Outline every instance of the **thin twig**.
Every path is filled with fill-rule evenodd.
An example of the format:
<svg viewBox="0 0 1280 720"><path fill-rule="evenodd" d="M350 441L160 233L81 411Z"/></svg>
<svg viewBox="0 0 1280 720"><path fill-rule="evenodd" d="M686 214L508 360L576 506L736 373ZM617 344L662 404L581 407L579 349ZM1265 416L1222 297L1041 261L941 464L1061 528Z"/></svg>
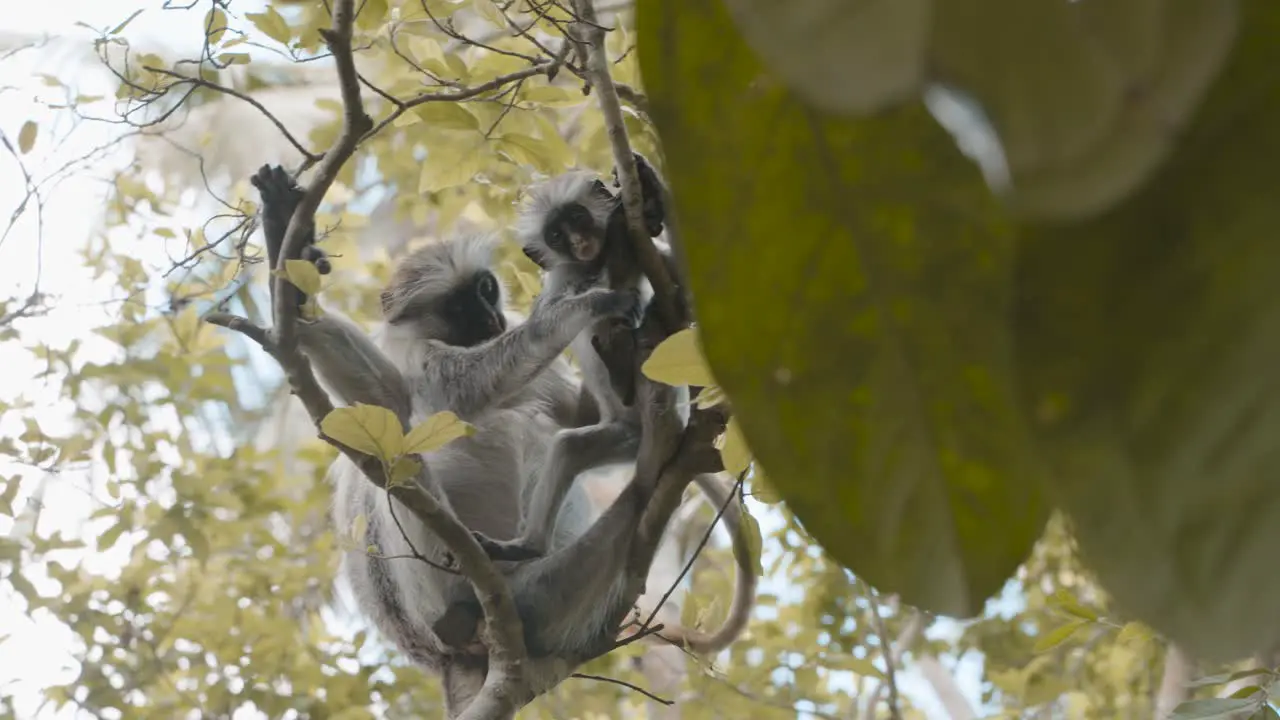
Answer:
<svg viewBox="0 0 1280 720"><path fill-rule="evenodd" d="M652 700L666 706L674 705L674 701L665 699L632 683L618 679L601 676L582 673L572 673L571 677L615 684L622 686L640 693Z"/></svg>

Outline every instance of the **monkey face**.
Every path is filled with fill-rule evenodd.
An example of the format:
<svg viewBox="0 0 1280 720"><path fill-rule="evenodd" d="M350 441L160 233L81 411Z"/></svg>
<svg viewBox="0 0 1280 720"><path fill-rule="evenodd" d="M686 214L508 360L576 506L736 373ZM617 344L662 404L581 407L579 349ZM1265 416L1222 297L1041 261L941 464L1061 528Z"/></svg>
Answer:
<svg viewBox="0 0 1280 720"><path fill-rule="evenodd" d="M475 346L503 333L506 328L506 319L502 312L500 288L496 277L487 270L478 272L444 297L439 309L448 330L444 338L448 344L467 347Z"/></svg>
<svg viewBox="0 0 1280 720"><path fill-rule="evenodd" d="M583 205L576 203L569 203L550 214L544 228L543 239L549 250L563 258L579 262L589 263L595 261L601 254L603 247L603 229L597 227L591 214Z"/></svg>

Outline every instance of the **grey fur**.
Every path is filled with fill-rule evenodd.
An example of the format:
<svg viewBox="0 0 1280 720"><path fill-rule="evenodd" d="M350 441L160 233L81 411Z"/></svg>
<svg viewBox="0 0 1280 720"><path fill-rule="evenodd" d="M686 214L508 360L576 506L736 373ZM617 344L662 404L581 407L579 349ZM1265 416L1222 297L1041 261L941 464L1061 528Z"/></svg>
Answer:
<svg viewBox="0 0 1280 720"><path fill-rule="evenodd" d="M614 278L609 276L608 263L579 263L572 255L553 250L545 241L545 226L550 215L567 203L578 203L590 212L602 237L613 204L593 191L593 174L577 171L559 175L529 189L516 223L519 241L541 258L545 271L538 303L553 303L563 297L592 288L618 288L634 285L644 306L653 296L652 287L643 275ZM582 331L569 345L581 371L583 391L591 395L601 417L597 425L562 432L556 445L566 453L583 453L582 463L595 462L597 449L615 446L639 429L640 411L636 405L627 406L613 389L608 368L592 344L593 335L608 331L608 321L601 321ZM740 561L733 603L725 623L712 635L685 628L669 628L662 635L700 652L713 652L728 646L746 627L754 600L757 581L741 533L741 501L729 498L728 478L721 473L695 476L695 482L716 506L726 505L725 521L734 540L735 557ZM535 548L556 524L561 502L569 498L576 475L566 471L549 473L546 478L561 478L565 484L541 495L528 512L521 542ZM680 277L670 247L656 238L654 242L674 279ZM675 391L682 408L687 412L688 390L682 387ZM569 461L553 452L548 465ZM608 254L611 248L603 247L600 254ZM663 194L666 186L658 179Z"/></svg>
<svg viewBox="0 0 1280 720"><path fill-rule="evenodd" d="M402 261L384 298L390 320L371 339L352 323L331 312L299 325L300 346L312 361L325 385L342 401L383 404L416 424L437 411L450 410L475 426L476 433L423 456L436 498L447 504L465 526L502 542L516 538L525 506L542 490L573 483L541 477L548 471L578 473L593 463L635 458L634 443L592 455L556 449L575 446L571 427L558 419L576 404L577 386L562 353L570 341L596 320L633 313L634 296L598 288L539 305L525 323L510 313L507 332L470 349L447 345L431 337L444 320L431 315L432 300L450 289L455 281L486 265L492 237L472 236L425 247ZM617 504L594 526L590 504L580 491L565 500L549 544L552 555L525 563L502 563L524 620L531 653L544 659L533 661L534 677L557 678L565 650L579 651L600 639L604 623L616 614L624 580L616 569L625 562L626 541L644 507L637 501ZM477 689L485 676L482 659L469 647L476 617L456 609L474 599L464 579L411 559L385 560L352 551L343 566L360 609L413 661L441 673L456 707ZM334 486L333 520L340 532L350 528L359 514L368 518L367 542L385 556L422 555L443 565L447 549L412 513L371 484L349 460L340 456L329 470ZM439 623L456 619L464 626L459 633ZM556 454L573 456L573 462L547 463Z"/></svg>

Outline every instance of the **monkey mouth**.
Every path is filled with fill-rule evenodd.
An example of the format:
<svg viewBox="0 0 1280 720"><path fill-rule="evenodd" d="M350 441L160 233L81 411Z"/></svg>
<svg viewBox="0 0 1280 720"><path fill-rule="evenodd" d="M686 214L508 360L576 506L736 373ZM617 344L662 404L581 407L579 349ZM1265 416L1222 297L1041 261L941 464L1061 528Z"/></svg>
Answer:
<svg viewBox="0 0 1280 720"><path fill-rule="evenodd" d="M589 262L595 259L599 253L600 245L593 236L575 233L570 235L570 248L574 257L580 261L585 262Z"/></svg>

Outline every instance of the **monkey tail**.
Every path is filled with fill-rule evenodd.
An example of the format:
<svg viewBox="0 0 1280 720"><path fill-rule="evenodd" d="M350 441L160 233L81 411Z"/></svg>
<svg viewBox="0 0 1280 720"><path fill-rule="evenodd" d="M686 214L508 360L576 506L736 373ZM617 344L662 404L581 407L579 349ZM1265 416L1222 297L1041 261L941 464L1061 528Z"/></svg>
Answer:
<svg viewBox="0 0 1280 720"><path fill-rule="evenodd" d="M688 648L696 654L710 654L725 649L741 634L748 624L755 599L758 581L750 543L742 528L742 506L740 500L729 497L733 486L726 486L716 474L704 474L696 476L695 481L716 509L725 507L723 518L732 538L732 549L736 565L735 592L727 617L720 628L710 633L680 626L664 629L657 634L665 640Z"/></svg>

